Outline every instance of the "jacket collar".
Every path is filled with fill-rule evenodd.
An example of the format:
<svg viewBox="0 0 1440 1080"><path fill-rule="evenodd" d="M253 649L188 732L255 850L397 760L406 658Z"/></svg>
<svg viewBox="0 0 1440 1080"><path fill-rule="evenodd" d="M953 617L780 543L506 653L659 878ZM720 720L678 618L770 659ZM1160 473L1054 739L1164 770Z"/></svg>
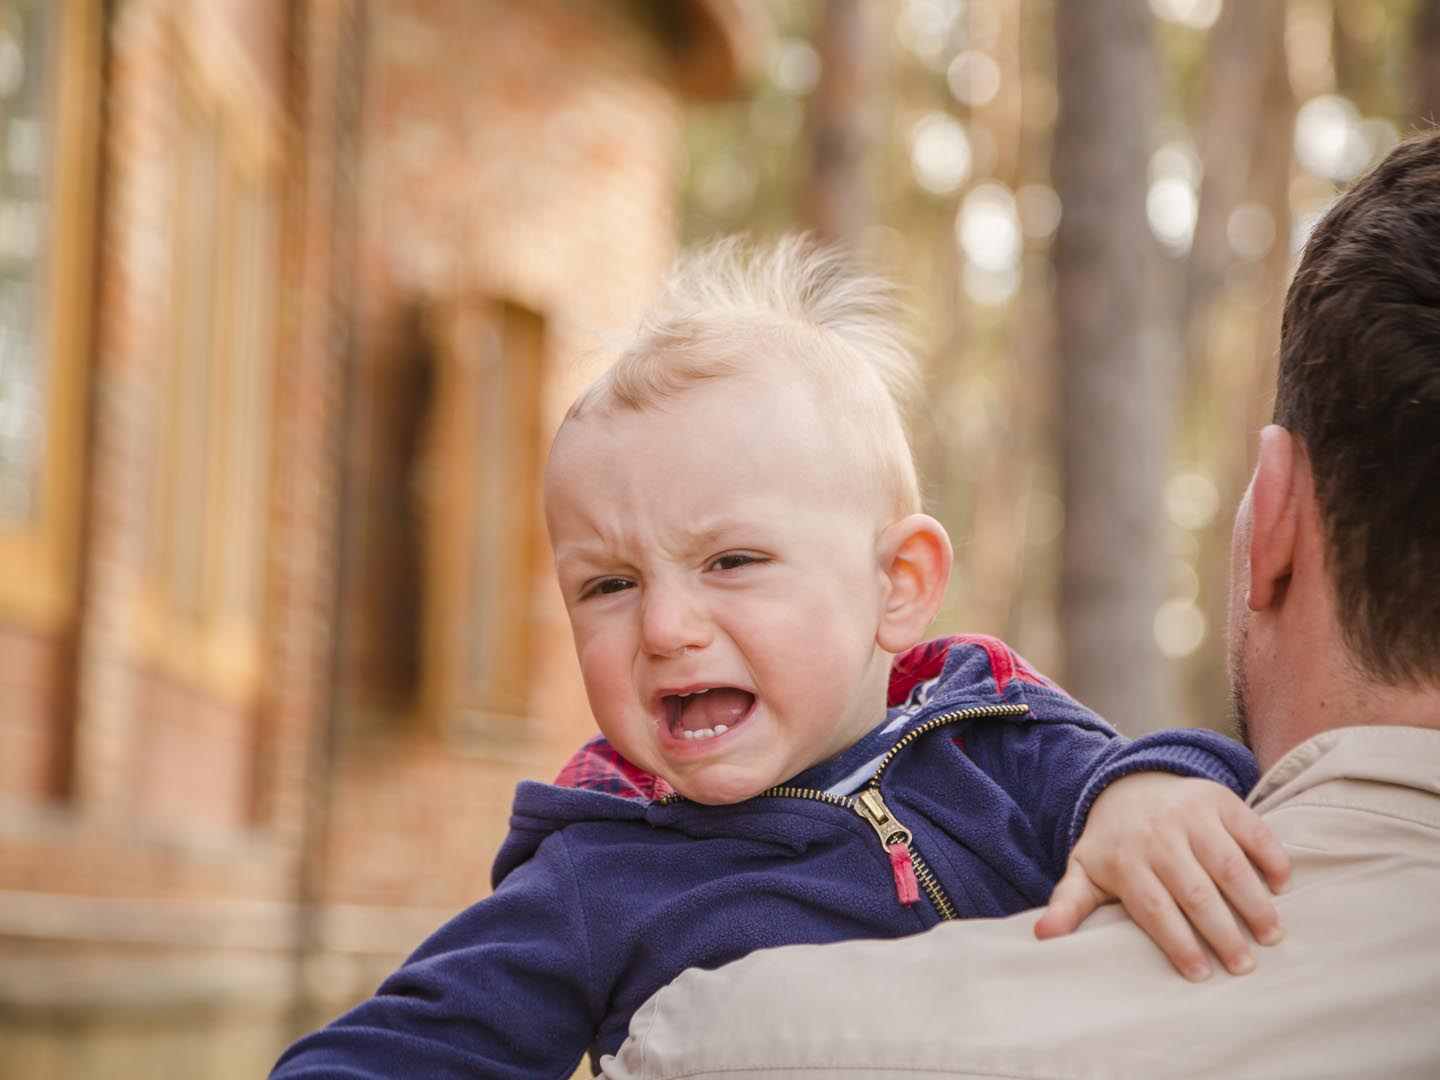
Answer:
<svg viewBox="0 0 1440 1080"><path fill-rule="evenodd" d="M1331 729L1296 746L1263 776L1250 796L1249 803L1262 814L1317 788L1338 781L1356 781L1385 786L1374 791L1375 801L1396 802L1394 812L1419 818L1440 825L1440 731L1408 725L1379 725Z"/></svg>

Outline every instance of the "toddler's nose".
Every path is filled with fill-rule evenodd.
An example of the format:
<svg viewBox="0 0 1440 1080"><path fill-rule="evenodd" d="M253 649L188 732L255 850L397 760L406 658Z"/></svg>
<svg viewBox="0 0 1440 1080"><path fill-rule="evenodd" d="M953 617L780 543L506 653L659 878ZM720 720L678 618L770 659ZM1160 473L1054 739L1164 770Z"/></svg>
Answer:
<svg viewBox="0 0 1440 1080"><path fill-rule="evenodd" d="M702 648L710 643L711 635L708 619L693 600L681 589L652 589L648 590L643 604L641 633L643 647L648 654L655 657L678 657L693 648Z"/></svg>

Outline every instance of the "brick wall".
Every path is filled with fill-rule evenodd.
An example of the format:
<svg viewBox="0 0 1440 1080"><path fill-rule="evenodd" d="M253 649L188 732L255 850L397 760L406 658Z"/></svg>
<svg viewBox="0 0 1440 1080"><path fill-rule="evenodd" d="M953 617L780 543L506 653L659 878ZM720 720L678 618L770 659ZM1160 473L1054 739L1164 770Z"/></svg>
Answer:
<svg viewBox="0 0 1440 1080"><path fill-rule="evenodd" d="M0 818L0 1077L254 1076L262 1074L291 1031L300 918L296 905L314 735L328 693L338 449L337 317L329 243L335 209L336 100L343 96L333 57L360 7L355 2L204 4L183 0L126 0L88 7L105 40L102 191L96 260L96 320L89 374L90 440L74 693L54 685L54 668L21 631L0 632L0 666L9 716L36 716L49 726L48 744L28 734L30 761L0 772L6 811ZM296 139L285 165L286 220L281 294L305 300L282 311L273 427L277 461L264 609L268 645L262 693L238 699L157 656L149 642L141 600L153 509L159 385L169 351L178 107L183 82L213 56L225 70L208 70L240 123L277 126ZM8 709L13 685L33 689L46 708ZM58 754L68 775L46 788L34 775Z"/></svg>
<svg viewBox="0 0 1440 1080"><path fill-rule="evenodd" d="M15 627L0 627L0 719L0 804L31 804L53 799L63 779L65 736L56 705L64 693L63 653L59 637Z"/></svg>
<svg viewBox="0 0 1440 1080"><path fill-rule="evenodd" d="M540 429L547 437L613 337L627 329L673 254L681 117L671 56L639 6L600 0L123 0L92 4L105 41L103 143L81 582L74 636L0 624L0 1077L260 1076L288 1037L365 992L440 920L484 894L517 779L550 776L591 729L563 612L539 535L525 625L533 661L529 708L503 739L418 721L405 696L375 691L394 639L385 591L405 582L391 510L403 493L390 408L414 355L415 313L452 301L507 300L541 316L545 329ZM147 649L142 604L169 318L180 86L195 54L221 59L241 112L283 128L281 284L260 693L234 698Z"/></svg>

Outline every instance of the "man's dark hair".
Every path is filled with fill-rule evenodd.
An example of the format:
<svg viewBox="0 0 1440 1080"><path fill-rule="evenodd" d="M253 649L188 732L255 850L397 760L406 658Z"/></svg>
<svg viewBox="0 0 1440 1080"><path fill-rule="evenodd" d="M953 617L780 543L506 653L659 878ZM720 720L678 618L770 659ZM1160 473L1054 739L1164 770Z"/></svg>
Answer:
<svg viewBox="0 0 1440 1080"><path fill-rule="evenodd" d="M1313 232L1288 293L1283 318L1275 421L1303 440L1312 469L1318 506L1326 533L1326 561L1337 592L1337 615L1348 645L1368 674L1394 686L1440 682L1440 132L1403 143L1339 199Z"/></svg>

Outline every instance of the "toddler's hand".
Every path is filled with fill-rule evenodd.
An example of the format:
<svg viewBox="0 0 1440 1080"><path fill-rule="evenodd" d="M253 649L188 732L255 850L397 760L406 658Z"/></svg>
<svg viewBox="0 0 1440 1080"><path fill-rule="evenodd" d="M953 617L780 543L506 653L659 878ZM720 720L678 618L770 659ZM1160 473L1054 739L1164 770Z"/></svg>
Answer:
<svg viewBox="0 0 1440 1080"><path fill-rule="evenodd" d="M1118 898L1134 921L1150 935L1184 977L1197 981L1207 978L1212 969L1195 933L1208 943L1231 974L1246 974L1256 964L1250 946L1226 903L1227 899L1262 945L1275 945L1283 936L1283 928L1260 873L1276 893L1289 889L1289 857L1261 818L1230 791L1211 781L1154 772L1130 775L1111 784L1093 804L1084 831L1034 933L1042 939L1070 933L1101 904Z"/></svg>

